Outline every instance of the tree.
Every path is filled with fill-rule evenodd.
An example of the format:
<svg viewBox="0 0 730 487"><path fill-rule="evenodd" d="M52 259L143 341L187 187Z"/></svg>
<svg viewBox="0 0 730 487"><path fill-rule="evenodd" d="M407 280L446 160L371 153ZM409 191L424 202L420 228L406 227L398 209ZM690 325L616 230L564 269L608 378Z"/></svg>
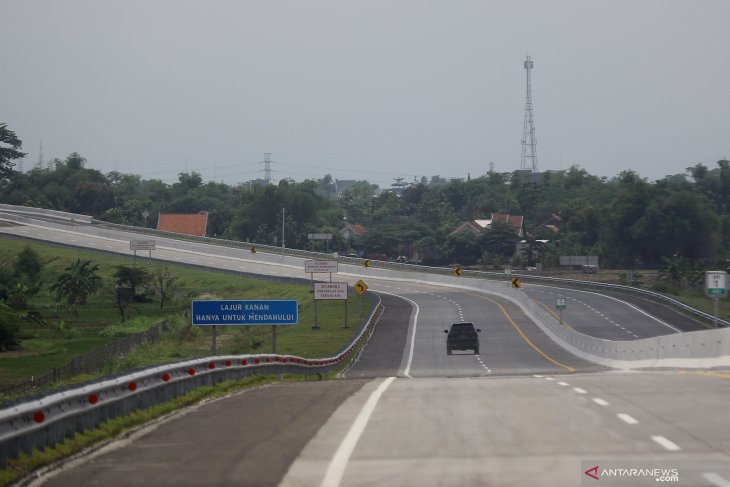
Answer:
<svg viewBox="0 0 730 487"><path fill-rule="evenodd" d="M22 158L27 154L18 150L22 147L22 142L16 135L14 131L8 129L6 123L0 123L0 180L6 179L13 173L14 160Z"/></svg>
<svg viewBox="0 0 730 487"><path fill-rule="evenodd" d="M134 267L123 265L118 265L113 275L115 277L117 285L131 288L133 297L137 298L137 291L139 287L146 284L150 281L151 276L147 269L139 267Z"/></svg>
<svg viewBox="0 0 730 487"><path fill-rule="evenodd" d="M40 291L41 285L40 276L44 265L40 258L39 254L33 250L30 246L25 246L21 252L17 256L13 264L14 271L23 278L28 291L30 295L35 295Z"/></svg>
<svg viewBox="0 0 730 487"><path fill-rule="evenodd" d="M65 298L68 305L75 309L75 305L80 304L85 304L88 296L95 293L101 287L102 279L97 273L99 265L93 264L88 260L82 261L78 260L66 268L64 273L61 274L51 288L51 292L55 292L58 300Z"/></svg>
<svg viewBox="0 0 730 487"><path fill-rule="evenodd" d="M507 260L514 254L518 240L514 227L510 223L504 222L495 222L479 237L478 242L484 252L500 257L503 260Z"/></svg>
<svg viewBox="0 0 730 487"><path fill-rule="evenodd" d="M153 286L157 291L160 298L160 310L164 307L165 302L174 287L177 277L171 275L169 269L166 267L164 268L156 267L152 274L151 281Z"/></svg>

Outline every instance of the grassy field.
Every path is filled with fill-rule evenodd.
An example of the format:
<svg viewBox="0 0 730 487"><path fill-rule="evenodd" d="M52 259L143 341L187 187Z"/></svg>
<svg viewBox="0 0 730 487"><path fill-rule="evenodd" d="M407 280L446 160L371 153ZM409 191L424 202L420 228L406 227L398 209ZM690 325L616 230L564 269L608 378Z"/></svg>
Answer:
<svg viewBox="0 0 730 487"><path fill-rule="evenodd" d="M294 299L300 302L299 325L277 327L277 352L308 357L322 357L338 352L354 334L361 322L369 315L371 303L356 295L350 296L348 314L350 328L344 329L344 301L318 302L319 330L312 330L314 319L314 305L309 285L246 278L197 270L170 267L171 273L178 278L173 299L161 310L158 300L151 294L151 302L133 303L130 311L131 319L123 323L115 304L113 271L117 265L133 265L129 258L61 249L13 240L0 237L0 265L10 265L15 256L28 244L38 253L45 265L42 277L43 290L30 307L40 312L47 326L25 323L21 327L21 347L17 350L0 353L0 388L46 373L79 355L126 334L142 331L164 318L171 323L170 329L157 344L142 347L113 361L105 372L144 365L162 363L209 355L211 347L210 327L190 327L189 308L192 299ZM78 258L87 259L98 265L104 283L100 292L90 297L87 304L79 307L77 315L55 301L48 291L58 274ZM218 327L217 354L271 353L271 326L258 327ZM154 270L155 265L138 262L139 266Z"/></svg>

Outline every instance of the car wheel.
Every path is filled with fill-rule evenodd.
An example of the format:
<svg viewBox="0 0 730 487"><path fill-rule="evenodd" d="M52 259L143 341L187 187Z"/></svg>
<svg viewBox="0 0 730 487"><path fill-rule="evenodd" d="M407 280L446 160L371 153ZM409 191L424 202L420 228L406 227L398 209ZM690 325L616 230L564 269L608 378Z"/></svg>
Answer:
<svg viewBox="0 0 730 487"><path fill-rule="evenodd" d="M474 349L474 353L475 355L479 355L479 348L475 348L477 349Z"/></svg>
<svg viewBox="0 0 730 487"><path fill-rule="evenodd" d="M452 350L448 348L447 349L447 355L452 355Z"/></svg>

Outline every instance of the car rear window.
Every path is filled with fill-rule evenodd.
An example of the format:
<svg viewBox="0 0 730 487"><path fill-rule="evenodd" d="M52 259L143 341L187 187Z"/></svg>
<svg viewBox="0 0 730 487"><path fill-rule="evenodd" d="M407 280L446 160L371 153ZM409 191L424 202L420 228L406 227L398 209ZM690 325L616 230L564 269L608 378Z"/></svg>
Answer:
<svg viewBox="0 0 730 487"><path fill-rule="evenodd" d="M451 332L456 333L463 333L471 331L474 331L474 325L470 323L466 323L468 324L456 324L452 325L451 330Z"/></svg>

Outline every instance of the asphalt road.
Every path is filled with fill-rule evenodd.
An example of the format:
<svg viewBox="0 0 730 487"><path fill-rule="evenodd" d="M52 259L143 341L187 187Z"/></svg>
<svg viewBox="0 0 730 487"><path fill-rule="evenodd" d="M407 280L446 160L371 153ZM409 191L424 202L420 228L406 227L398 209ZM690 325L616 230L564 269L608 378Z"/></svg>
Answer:
<svg viewBox="0 0 730 487"><path fill-rule="evenodd" d="M421 284L369 280L370 288L382 293L386 310L356 364L346 373L346 380L273 385L203 405L76 464L46 482L55 485L190 485L377 486L592 485L586 471L601 475L601 485L658 485L654 477L609 478L606 468L677 468L678 481L660 485L730 486L730 415L725 413L730 392L730 371L621 372L608 370L572 356L545 337L515 306L490 296ZM613 337L628 334L609 321L621 322L636 336L659 323L642 313L629 306L619 313L615 300L591 301L594 297L579 297L587 304L580 317L571 317L570 326L589 326L599 319ZM472 320L482 329L480 357L465 352L446 356L444 328L452 321ZM209 256L183 255L171 252L169 258L202 260L205 265L241 266L301 276L301 269L282 268ZM94 245L121 245L127 242L96 241ZM171 251L158 250L157 258Z"/></svg>

